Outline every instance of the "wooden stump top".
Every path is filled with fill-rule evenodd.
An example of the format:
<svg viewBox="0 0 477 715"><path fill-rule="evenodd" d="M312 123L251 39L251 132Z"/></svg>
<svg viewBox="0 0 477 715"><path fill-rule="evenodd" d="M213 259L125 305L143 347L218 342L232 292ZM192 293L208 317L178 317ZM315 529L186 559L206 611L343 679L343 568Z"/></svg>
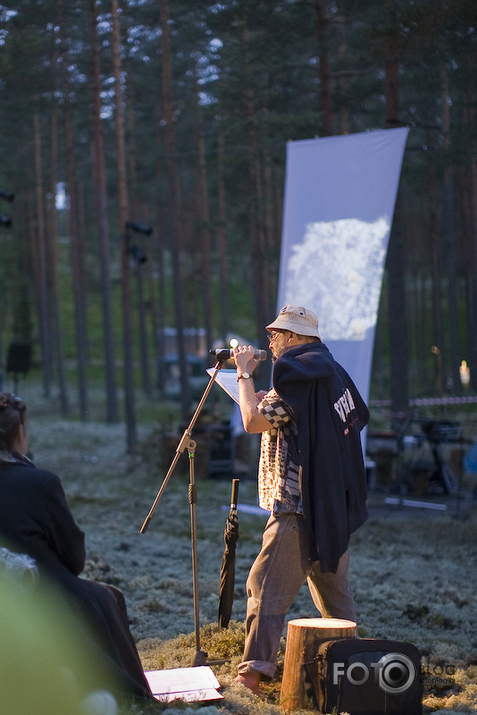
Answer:
<svg viewBox="0 0 477 715"><path fill-rule="evenodd" d="M334 618L299 618L288 621L284 669L281 690L280 705L288 712L301 709L310 709L310 703L306 703L304 664L313 661L317 654L320 643L332 639L356 637L357 633L357 623L350 620Z"/></svg>
<svg viewBox="0 0 477 715"><path fill-rule="evenodd" d="M334 633L329 637L335 637L335 630L346 630L345 636L350 636L349 630L353 630L352 636L357 626L356 622L350 620L333 618L319 618L303 618L293 619L288 622L288 627L307 628L314 628L322 630L327 630L331 629ZM320 632L319 636L322 637Z"/></svg>

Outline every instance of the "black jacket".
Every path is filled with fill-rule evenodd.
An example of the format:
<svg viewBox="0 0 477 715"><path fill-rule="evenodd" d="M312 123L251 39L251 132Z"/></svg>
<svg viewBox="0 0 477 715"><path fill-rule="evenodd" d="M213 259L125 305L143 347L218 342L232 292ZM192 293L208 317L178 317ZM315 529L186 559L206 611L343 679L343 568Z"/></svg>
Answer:
<svg viewBox="0 0 477 715"><path fill-rule="evenodd" d="M323 343L311 342L291 348L275 361L273 372L273 384L279 396L292 408L297 428L302 476L302 496L305 521L309 532L313 558L319 558L322 571L336 572L339 558L347 551L350 535L367 520L366 498L367 494L366 477L360 434L369 420L369 411L349 375L336 361Z"/></svg>
<svg viewBox="0 0 477 715"><path fill-rule="evenodd" d="M45 576L60 587L58 594L63 594L74 613L85 619L93 629L94 637L89 639L85 631L85 639L95 658L106 666L116 681L118 689L129 694L150 698L150 692L132 636L129 630L126 607L122 593L114 587L79 577L85 565L85 534L76 523L68 505L62 485L58 476L46 470L37 469L34 465L19 461L17 463L0 461L0 544L14 551L26 554L35 559L40 575L40 580Z"/></svg>
<svg viewBox="0 0 477 715"><path fill-rule="evenodd" d="M0 534L20 552L27 554L36 560L41 572L47 572L49 577L63 586L81 602L85 597L81 591L83 583L78 583L77 576L83 571L85 564L85 534L77 525L69 508L59 477L49 471L37 469L32 465L17 463L0 463Z"/></svg>

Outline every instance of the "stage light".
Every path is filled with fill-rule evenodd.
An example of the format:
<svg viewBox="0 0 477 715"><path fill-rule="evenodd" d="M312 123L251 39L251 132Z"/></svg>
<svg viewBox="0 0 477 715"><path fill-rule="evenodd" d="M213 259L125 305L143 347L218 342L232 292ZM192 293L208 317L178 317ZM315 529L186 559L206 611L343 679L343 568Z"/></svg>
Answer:
<svg viewBox="0 0 477 715"><path fill-rule="evenodd" d="M152 227L145 226L145 225L140 223L134 222L126 222L126 228L136 232L139 233L146 235L150 235L152 232Z"/></svg>
<svg viewBox="0 0 477 715"><path fill-rule="evenodd" d="M132 246L127 249L127 253L133 257L136 261L138 264L142 264L146 262L147 262L147 258L146 254L138 247L136 246Z"/></svg>
<svg viewBox="0 0 477 715"><path fill-rule="evenodd" d="M0 198L3 198L11 202L15 199L15 194L6 190L0 188Z"/></svg>
<svg viewBox="0 0 477 715"><path fill-rule="evenodd" d="M469 385L470 381L470 370L465 360L464 359L461 363L460 368L459 368L461 384L466 387Z"/></svg>

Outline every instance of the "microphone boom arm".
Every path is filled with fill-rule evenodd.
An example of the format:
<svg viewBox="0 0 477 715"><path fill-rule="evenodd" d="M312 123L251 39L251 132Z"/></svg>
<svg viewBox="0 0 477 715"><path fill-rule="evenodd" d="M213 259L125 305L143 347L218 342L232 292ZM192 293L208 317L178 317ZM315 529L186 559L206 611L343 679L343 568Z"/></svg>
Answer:
<svg viewBox="0 0 477 715"><path fill-rule="evenodd" d="M191 438L191 434L202 407L210 391L223 362L219 357L213 372L188 426L181 437L172 462L147 516L139 532L144 534L148 527L156 507L162 495L173 472L181 454L187 449L189 454L189 497L190 513L192 561L193 601L194 607L194 628L196 649L193 660L192 665L197 666L207 665L207 653L200 649L199 597L197 542L196 513L197 492L195 482L195 470L194 461L196 442ZM226 661L210 661L210 664L219 664Z"/></svg>
<svg viewBox="0 0 477 715"><path fill-rule="evenodd" d="M195 448L195 444L191 438L191 434L202 408L209 394L218 372L221 369L223 360L219 359L214 367L214 371L209 381L199 402L188 426L182 436L177 447L175 455L167 473L157 494L147 516L144 521L140 530L140 534L144 534L148 527L158 503L163 494L169 480L173 473L181 454L189 447Z"/></svg>

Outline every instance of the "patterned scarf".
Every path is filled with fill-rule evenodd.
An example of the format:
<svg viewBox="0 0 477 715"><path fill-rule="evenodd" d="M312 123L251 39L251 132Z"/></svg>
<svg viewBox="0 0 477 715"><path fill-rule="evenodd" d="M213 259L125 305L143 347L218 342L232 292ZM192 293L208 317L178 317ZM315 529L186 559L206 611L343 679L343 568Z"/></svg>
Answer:
<svg viewBox="0 0 477 715"><path fill-rule="evenodd" d="M14 451L0 450L0 464L6 463L7 464L21 464L25 466L29 466L34 467L33 462L26 456Z"/></svg>

